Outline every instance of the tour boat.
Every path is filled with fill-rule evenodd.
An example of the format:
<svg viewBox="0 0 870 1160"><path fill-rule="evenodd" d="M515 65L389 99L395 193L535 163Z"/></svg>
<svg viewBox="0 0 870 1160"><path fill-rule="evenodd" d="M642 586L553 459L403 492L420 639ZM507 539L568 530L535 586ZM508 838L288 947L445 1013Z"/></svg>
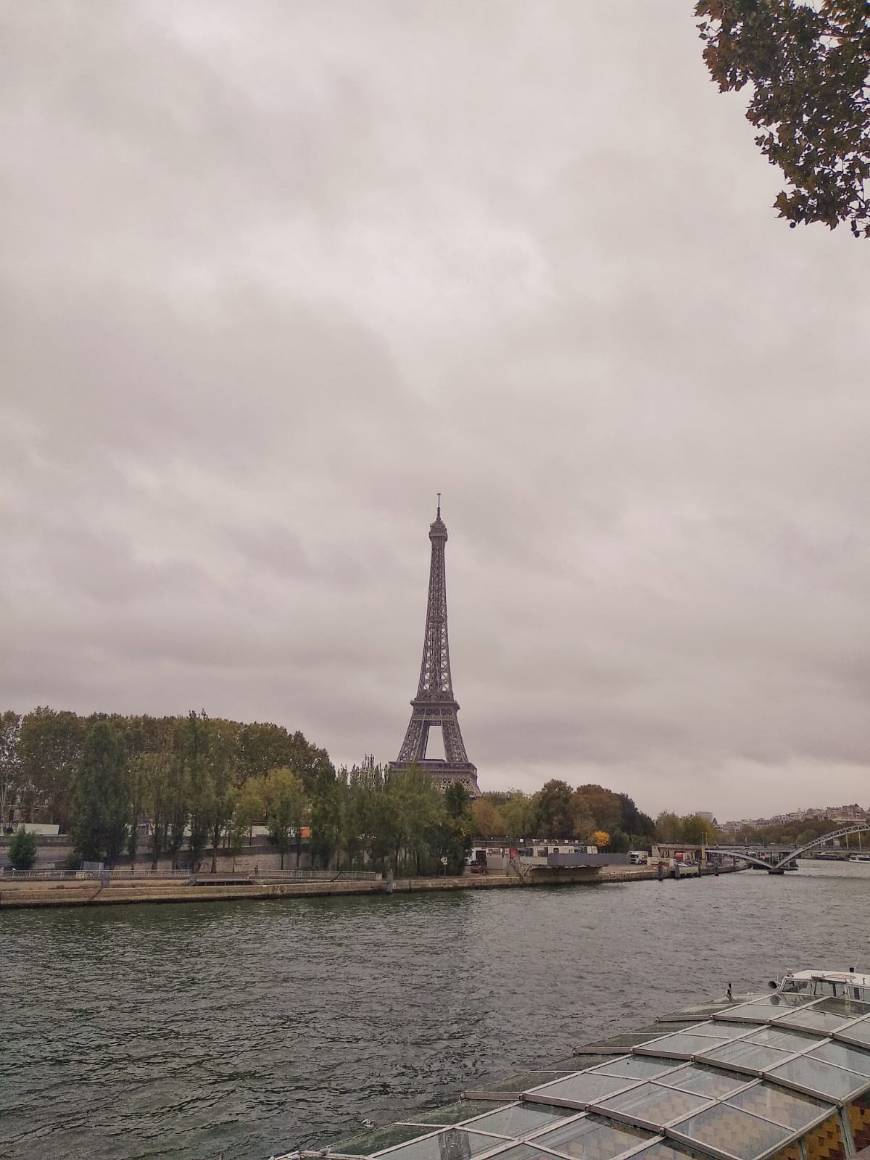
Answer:
<svg viewBox="0 0 870 1160"><path fill-rule="evenodd" d="M866 863L870 863L870 854L862 853L850 855L849 862Z"/></svg>
<svg viewBox="0 0 870 1160"><path fill-rule="evenodd" d="M870 1151L870 975L851 968L844 971L816 970L789 971L762 996L729 996L664 1016L640 1029L577 1047L573 1056L548 1064L537 1055L528 1067L474 1082L458 1102L408 1111L400 1122L378 1127L362 1120L366 1129L320 1150L290 1152L278 1160L521 1160L802 1160L866 1160Z"/></svg>

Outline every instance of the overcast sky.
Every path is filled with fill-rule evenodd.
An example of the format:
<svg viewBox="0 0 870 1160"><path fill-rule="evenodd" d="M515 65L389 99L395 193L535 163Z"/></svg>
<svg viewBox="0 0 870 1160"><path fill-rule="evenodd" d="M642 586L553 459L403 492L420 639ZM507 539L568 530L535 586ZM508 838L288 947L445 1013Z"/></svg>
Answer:
<svg viewBox="0 0 870 1160"><path fill-rule="evenodd" d="M536 788L550 776L626 790L646 811L711 809L722 820L823 803L870 802L870 421L867 248L842 230L785 228L769 207L781 183L754 146L741 95L719 95L704 69L689 0L65 0L2 0L2 397L0 403L2 707L176 713L189 709L300 728L340 762L397 756L418 679L435 491L444 491L452 663L463 734L483 788Z"/></svg>

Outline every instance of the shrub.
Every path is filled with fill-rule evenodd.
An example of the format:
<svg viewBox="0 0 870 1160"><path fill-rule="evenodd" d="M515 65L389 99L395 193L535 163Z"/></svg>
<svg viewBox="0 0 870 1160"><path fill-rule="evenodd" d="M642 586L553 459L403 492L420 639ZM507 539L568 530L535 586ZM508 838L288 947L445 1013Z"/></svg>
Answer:
<svg viewBox="0 0 870 1160"><path fill-rule="evenodd" d="M8 854L11 864L15 870L28 870L32 868L36 860L37 852L37 843L35 835L20 828L14 835L9 845Z"/></svg>

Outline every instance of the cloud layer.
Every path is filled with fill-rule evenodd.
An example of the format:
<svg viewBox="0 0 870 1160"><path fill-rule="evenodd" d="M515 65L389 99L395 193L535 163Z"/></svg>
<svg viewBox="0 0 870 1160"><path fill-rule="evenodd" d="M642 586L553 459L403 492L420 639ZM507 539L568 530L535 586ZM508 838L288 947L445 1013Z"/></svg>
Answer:
<svg viewBox="0 0 870 1160"><path fill-rule="evenodd" d="M485 788L535 787L552 775L628 790L644 809L713 809L721 818L868 797L870 663L868 300L864 250L845 234L783 228L768 208L780 184L754 147L739 97L721 97L707 78L691 17L678 5L362 0L358 3L204 0L85 4L50 0L39 5L2 4L9 67L3 69L3 383L0 405L0 610L5 631L0 696L10 706L169 712L204 706L214 715L276 720L303 730L340 761L396 756L417 679L435 490L445 492L453 672L467 747Z"/></svg>

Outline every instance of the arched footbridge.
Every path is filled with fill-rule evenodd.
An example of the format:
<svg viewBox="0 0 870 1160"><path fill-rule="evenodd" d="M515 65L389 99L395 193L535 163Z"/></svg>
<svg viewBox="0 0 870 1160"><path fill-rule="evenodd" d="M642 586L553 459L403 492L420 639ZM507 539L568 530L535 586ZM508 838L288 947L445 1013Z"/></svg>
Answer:
<svg viewBox="0 0 870 1160"><path fill-rule="evenodd" d="M767 861L759 857L745 853L741 848L723 846L710 846L706 848L707 854L718 853L742 860L765 869L774 874L782 874L790 861L810 850L821 847L830 842L854 834L870 832L870 821L858 824L858 823L829 832L801 846L782 854L777 861Z"/></svg>

